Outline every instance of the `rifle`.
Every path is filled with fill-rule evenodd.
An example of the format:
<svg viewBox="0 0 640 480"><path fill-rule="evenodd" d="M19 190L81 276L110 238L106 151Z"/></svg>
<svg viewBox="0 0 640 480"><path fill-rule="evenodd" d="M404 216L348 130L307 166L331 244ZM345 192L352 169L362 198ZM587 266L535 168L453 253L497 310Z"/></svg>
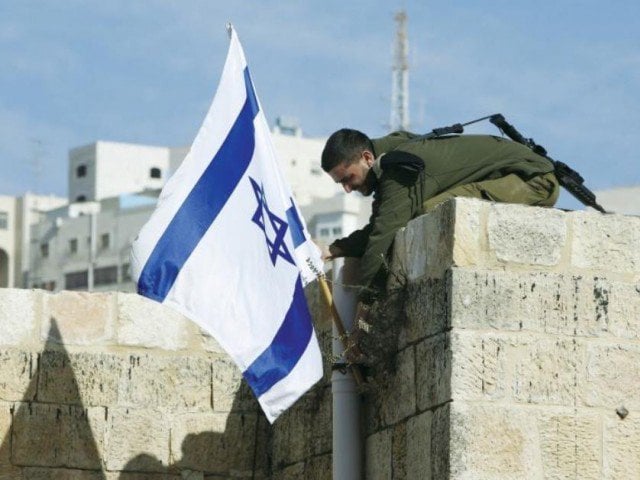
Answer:
<svg viewBox="0 0 640 480"><path fill-rule="evenodd" d="M504 134L512 140L529 148L535 153L545 158L551 162L554 167L554 172L559 183L563 187L578 200L585 205L593 208L602 213L607 213L602 206L597 203L595 194L584 185L584 178L576 171L564 163L553 159L548 155L546 149L537 143L531 138L525 138L510 124L506 121L503 115L498 113L480 118L463 124L457 123L447 127L435 128L429 133L418 138L421 139L428 139L450 134L458 134L463 133L465 126L488 119L493 124Z"/></svg>

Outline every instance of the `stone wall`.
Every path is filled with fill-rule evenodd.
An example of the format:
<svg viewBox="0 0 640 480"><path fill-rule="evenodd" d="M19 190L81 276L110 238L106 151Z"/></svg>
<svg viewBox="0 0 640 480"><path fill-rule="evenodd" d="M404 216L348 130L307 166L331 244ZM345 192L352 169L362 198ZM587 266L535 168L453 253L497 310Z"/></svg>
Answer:
<svg viewBox="0 0 640 480"><path fill-rule="evenodd" d="M640 462L640 218L545 209L457 199L412 222L397 236L388 298L374 311L374 330L362 343L372 362L366 369L369 383L363 394L363 432L366 442L367 479L637 479ZM254 478L322 480L331 478L331 400L327 318L314 293L308 291L325 353L325 379L270 427L236 369L214 341L182 317L136 295L116 293L99 294L59 293L6 289L0 293L0 479L123 480Z"/></svg>
<svg viewBox="0 0 640 480"><path fill-rule="evenodd" d="M25 480L56 479L114 479L126 480L230 478L265 478L269 469L268 424L247 388L242 385L239 373L214 341L185 319L159 305L132 294L94 294L63 292L54 295L45 292L7 289L0 293L0 479Z"/></svg>
<svg viewBox="0 0 640 480"><path fill-rule="evenodd" d="M414 220L396 239L393 285L398 298L380 312L378 325L383 333L371 333L370 344L375 345L375 334L389 342L389 332L396 323L393 352L376 360L366 405L367 479L637 479L640 471L640 218L509 205L459 199L442 206L432 214Z"/></svg>

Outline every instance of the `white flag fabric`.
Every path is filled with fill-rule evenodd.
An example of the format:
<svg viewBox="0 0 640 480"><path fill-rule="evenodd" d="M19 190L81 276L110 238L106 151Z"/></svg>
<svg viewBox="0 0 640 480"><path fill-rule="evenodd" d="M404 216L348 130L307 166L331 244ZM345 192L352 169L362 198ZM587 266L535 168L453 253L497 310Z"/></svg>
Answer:
<svg viewBox="0 0 640 480"><path fill-rule="evenodd" d="M280 171L266 120L254 91L244 55L236 33L232 29L230 46L219 86L208 113L185 160L163 188L155 211L134 242L131 255L132 272L140 294L162 303L184 314L213 336L237 364L271 422L322 377L321 354L302 287L323 269L319 250L308 238L303 220Z"/></svg>

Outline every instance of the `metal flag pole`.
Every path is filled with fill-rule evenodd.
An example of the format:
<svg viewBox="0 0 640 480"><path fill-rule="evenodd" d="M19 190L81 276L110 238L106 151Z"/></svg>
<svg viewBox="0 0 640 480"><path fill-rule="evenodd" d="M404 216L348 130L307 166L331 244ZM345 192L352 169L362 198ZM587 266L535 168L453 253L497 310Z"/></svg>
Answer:
<svg viewBox="0 0 640 480"><path fill-rule="evenodd" d="M322 295L326 303L330 308L333 322L343 346L343 351L348 349L346 342L348 335L336 306L330 289L324 276L319 278L319 283ZM358 387L362 387L364 384L364 379L358 365L353 363L352 362L349 366L356 382Z"/></svg>

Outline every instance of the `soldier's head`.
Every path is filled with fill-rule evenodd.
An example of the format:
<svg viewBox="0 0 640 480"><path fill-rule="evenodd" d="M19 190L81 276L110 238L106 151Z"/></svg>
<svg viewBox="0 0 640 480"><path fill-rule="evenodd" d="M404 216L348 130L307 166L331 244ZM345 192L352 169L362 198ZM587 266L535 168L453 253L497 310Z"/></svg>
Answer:
<svg viewBox="0 0 640 480"><path fill-rule="evenodd" d="M359 131L345 128L334 132L327 141L321 156L323 170L328 173L335 182L341 184L346 192L357 191L366 196L372 193L371 179L368 175L375 159L373 145L370 139L363 133Z"/></svg>

